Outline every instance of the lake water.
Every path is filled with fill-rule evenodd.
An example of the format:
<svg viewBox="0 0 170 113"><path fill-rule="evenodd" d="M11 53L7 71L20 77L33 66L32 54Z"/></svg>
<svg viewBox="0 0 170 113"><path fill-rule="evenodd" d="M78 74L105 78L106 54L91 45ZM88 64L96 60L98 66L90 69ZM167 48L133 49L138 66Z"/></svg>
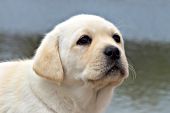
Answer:
<svg viewBox="0 0 170 113"><path fill-rule="evenodd" d="M111 104L106 113L170 113L170 71L170 43L166 43L160 42L162 43L152 42L146 42L140 41L142 42L125 41L126 53L130 64L134 66L136 73L136 78L132 77L133 73L131 71L130 77L125 81L123 85L119 87L116 91ZM8 37L4 38L4 36L0 36L0 61L5 60L20 58L25 58L29 57L29 58L33 55L33 51L37 48L40 38L37 39L36 36L32 36L24 38L17 36L12 37L8 38Z"/></svg>
<svg viewBox="0 0 170 113"><path fill-rule="evenodd" d="M126 52L131 65L132 63L136 71L136 77L134 80L131 73L131 75L127 81L125 81L123 85L117 89L111 105L107 113L170 113L170 106L169 108L170 100L170 58L169 60L170 52L170 44L160 43L146 43L140 42L136 43L132 42L126 42Z"/></svg>

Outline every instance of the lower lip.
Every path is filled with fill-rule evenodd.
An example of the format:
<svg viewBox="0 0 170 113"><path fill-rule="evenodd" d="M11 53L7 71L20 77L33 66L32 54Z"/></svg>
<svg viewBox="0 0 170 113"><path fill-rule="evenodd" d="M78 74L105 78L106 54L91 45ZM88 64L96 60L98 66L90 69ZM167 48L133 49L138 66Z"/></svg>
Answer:
<svg viewBox="0 0 170 113"><path fill-rule="evenodd" d="M123 77L125 74L125 70L116 66L114 66L110 68L106 73L106 75L108 75L113 72L119 71Z"/></svg>
<svg viewBox="0 0 170 113"><path fill-rule="evenodd" d="M108 75L113 72L118 70L118 68L114 66L112 66L106 73L106 75Z"/></svg>

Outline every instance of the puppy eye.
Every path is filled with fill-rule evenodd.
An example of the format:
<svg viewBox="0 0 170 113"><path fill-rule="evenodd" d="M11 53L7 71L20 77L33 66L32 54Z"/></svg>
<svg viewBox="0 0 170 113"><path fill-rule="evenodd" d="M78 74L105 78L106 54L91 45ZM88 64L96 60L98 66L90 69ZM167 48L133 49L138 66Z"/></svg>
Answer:
<svg viewBox="0 0 170 113"><path fill-rule="evenodd" d="M92 39L87 35L83 35L83 37L82 35L78 41L77 40L77 45L89 45L92 41Z"/></svg>
<svg viewBox="0 0 170 113"><path fill-rule="evenodd" d="M117 34L115 34L111 37L118 43L120 43L121 39L120 41L120 36Z"/></svg>

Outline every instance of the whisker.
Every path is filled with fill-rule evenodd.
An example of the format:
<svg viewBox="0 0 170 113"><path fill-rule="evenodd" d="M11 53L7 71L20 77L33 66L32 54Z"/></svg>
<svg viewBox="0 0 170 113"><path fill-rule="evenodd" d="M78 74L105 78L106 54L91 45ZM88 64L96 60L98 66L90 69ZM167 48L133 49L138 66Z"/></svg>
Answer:
<svg viewBox="0 0 170 113"><path fill-rule="evenodd" d="M131 64L127 65L129 66L129 69L132 73L132 78L133 80L136 79L136 72L134 66Z"/></svg>

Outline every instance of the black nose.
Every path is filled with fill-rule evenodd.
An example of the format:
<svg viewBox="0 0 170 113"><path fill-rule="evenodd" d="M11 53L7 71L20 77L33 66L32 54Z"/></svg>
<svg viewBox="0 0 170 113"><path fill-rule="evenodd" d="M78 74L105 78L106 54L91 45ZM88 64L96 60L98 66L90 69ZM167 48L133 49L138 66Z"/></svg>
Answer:
<svg viewBox="0 0 170 113"><path fill-rule="evenodd" d="M111 59L116 60L118 60L120 57L120 52L118 48L113 46L109 46L107 47L106 47L104 51L104 55Z"/></svg>

